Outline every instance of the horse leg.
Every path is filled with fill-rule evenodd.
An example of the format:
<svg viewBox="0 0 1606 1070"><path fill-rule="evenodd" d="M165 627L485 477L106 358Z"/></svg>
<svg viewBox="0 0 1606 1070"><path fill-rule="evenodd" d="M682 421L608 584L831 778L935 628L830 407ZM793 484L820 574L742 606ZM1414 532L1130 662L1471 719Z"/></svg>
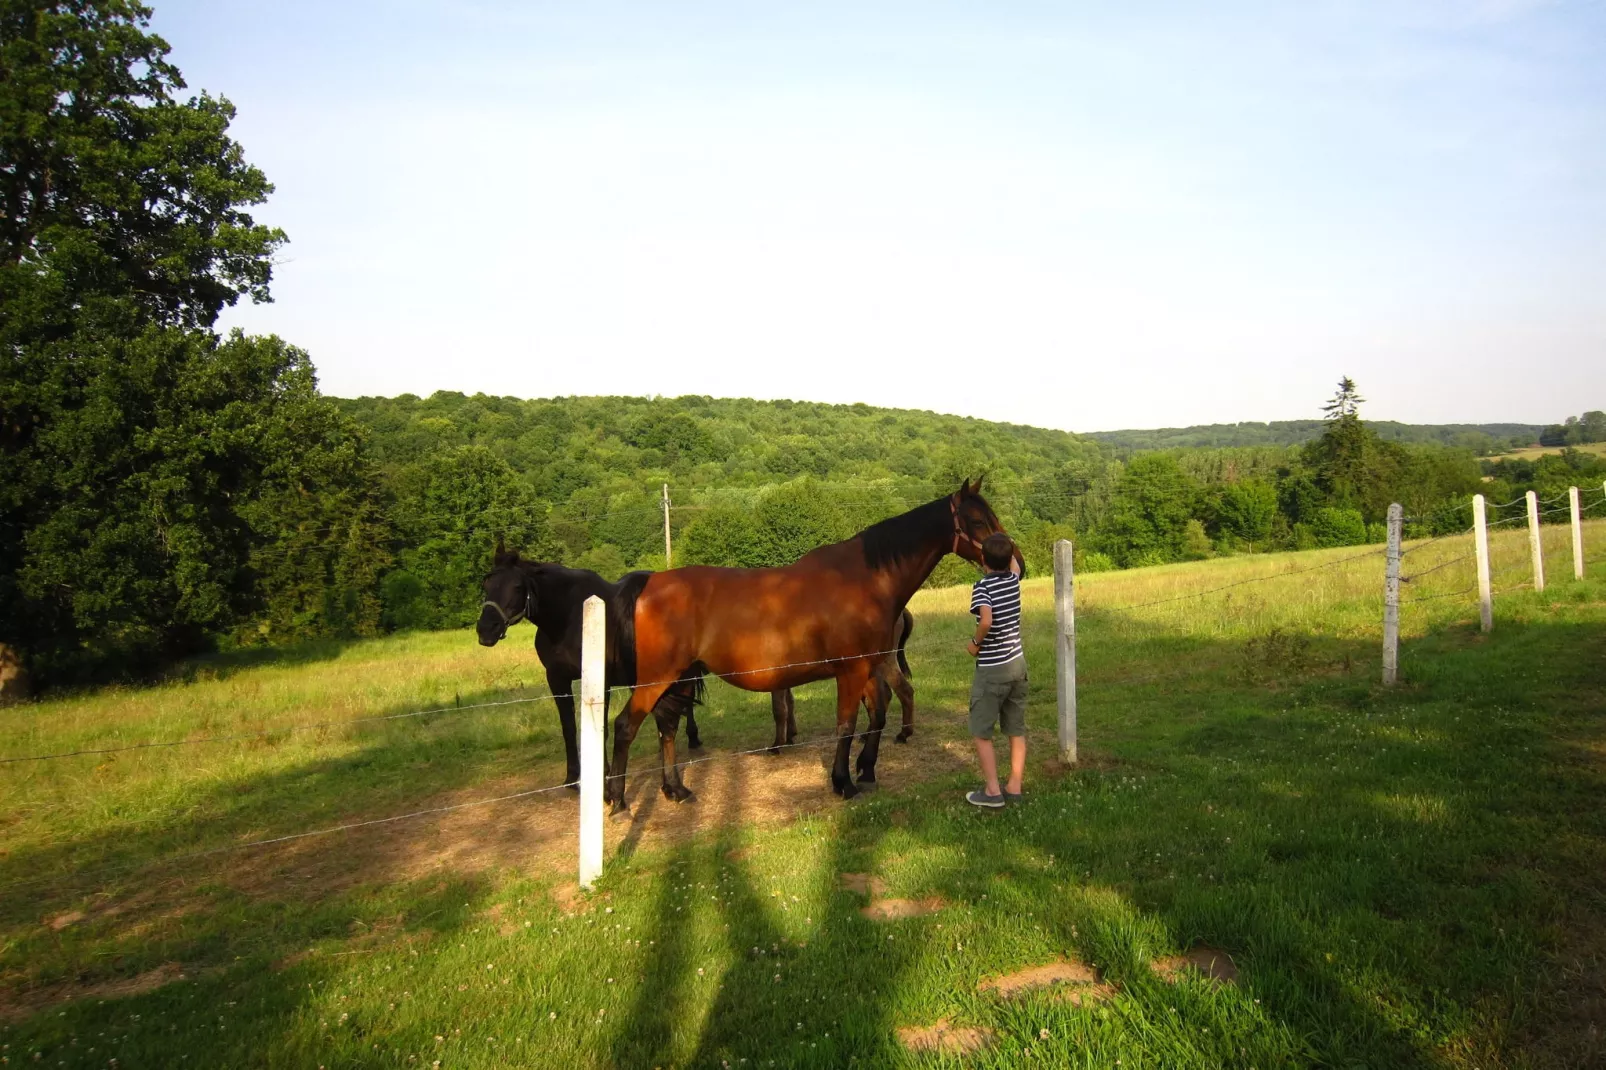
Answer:
<svg viewBox="0 0 1606 1070"><path fill-rule="evenodd" d="M688 749L693 750L701 749L700 733L695 718L695 701L687 704L685 711L685 719L688 742Z"/></svg>
<svg viewBox="0 0 1606 1070"><path fill-rule="evenodd" d="M780 689L771 692L772 708L772 715L774 722L774 739L769 752L773 754L779 754L780 748L791 740L788 734L788 725L796 725L792 714L794 702L791 689Z"/></svg>
<svg viewBox="0 0 1606 1070"><path fill-rule="evenodd" d="M679 696L672 693L662 699L653 712L658 725L662 763L662 790L665 797L677 803L694 800L695 796L682 782L676 758L675 738L679 725L682 701Z"/></svg>
<svg viewBox="0 0 1606 1070"><path fill-rule="evenodd" d="M550 693L557 708L565 747L566 769L564 783L574 791L579 791L580 767L578 749L575 704L572 692L574 678L562 675L549 670L547 676Z"/></svg>
<svg viewBox="0 0 1606 1070"><path fill-rule="evenodd" d="M894 741L905 744L913 734L915 717L914 704L914 689L904 674L899 672L894 675L891 686L897 695L901 710L901 729Z"/></svg>
<svg viewBox="0 0 1606 1070"><path fill-rule="evenodd" d="M628 816L629 808L625 798L625 778L628 766L628 751L643 720L668 688L666 684L641 685L631 691L623 709L614 722L613 760L606 777L605 801L612 803L611 816Z"/></svg>
<svg viewBox="0 0 1606 1070"><path fill-rule="evenodd" d="M854 785L849 774L849 758L852 742L855 737L858 709L865 687L868 675L860 663L848 663L837 678L838 701L837 720L837 747L831 775L833 791L844 799L850 799L859 793L860 789Z"/></svg>
<svg viewBox="0 0 1606 1070"><path fill-rule="evenodd" d="M887 707L891 689L876 679L874 687L866 686L864 698L871 703L868 730L856 762L860 788L873 787L876 781L875 769L882 732L885 726Z"/></svg>
<svg viewBox="0 0 1606 1070"><path fill-rule="evenodd" d="M787 705L786 744L795 742L797 735L797 724L795 716L795 700L790 688L787 692Z"/></svg>

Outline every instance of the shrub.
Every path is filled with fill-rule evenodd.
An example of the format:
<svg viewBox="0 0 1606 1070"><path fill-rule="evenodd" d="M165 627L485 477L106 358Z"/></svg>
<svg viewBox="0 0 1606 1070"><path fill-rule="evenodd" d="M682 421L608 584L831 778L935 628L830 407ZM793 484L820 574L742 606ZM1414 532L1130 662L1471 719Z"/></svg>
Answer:
<svg viewBox="0 0 1606 1070"><path fill-rule="evenodd" d="M1336 547L1364 544L1367 540L1367 526L1359 510L1329 506L1318 509L1310 521L1311 534L1317 547Z"/></svg>

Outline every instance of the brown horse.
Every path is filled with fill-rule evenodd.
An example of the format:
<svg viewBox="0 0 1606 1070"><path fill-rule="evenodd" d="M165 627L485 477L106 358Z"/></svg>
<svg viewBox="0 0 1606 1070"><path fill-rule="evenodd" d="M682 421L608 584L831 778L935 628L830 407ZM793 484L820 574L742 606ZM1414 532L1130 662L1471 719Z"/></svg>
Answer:
<svg viewBox="0 0 1606 1070"><path fill-rule="evenodd" d="M894 742L905 743L913 736L914 718L914 691L909 679L912 673L905 656L905 648L913 629L913 616L907 608L902 613L895 639L890 641L886 649L895 649L896 657L884 657L873 671L863 698L864 708L872 715L878 701L883 708L888 708L892 694L896 693L901 709L901 729ZM770 752L777 755L782 746L793 744L797 734L794 697L790 689L781 689L771 693L775 735ZM690 740L694 723L688 711L687 729Z"/></svg>
<svg viewBox="0 0 1606 1070"><path fill-rule="evenodd" d="M757 569L689 567L651 574L620 585L621 625L633 624L633 635L620 637L634 652L636 684L615 723L614 753L605 791L616 815L629 811L623 794L629 747L642 721L670 686L711 672L748 691L771 692L833 677L837 684L837 747L832 773L833 791L847 799L872 784L886 709L878 697L857 761L858 787L849 777L848 760L860 702L908 600L949 552L980 564L982 540L1003 528L980 491L980 479L965 482L956 492L879 523L845 541L818 548L787 567ZM657 711L665 796L677 802L694 797L682 784L674 752L680 712L673 705Z"/></svg>

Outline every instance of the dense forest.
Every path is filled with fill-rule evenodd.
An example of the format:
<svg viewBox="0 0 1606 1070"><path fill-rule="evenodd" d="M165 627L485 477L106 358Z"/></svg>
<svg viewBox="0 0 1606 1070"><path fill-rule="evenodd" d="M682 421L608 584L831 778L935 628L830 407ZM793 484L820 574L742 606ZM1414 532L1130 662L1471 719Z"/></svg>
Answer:
<svg viewBox="0 0 1606 1070"><path fill-rule="evenodd" d="M450 393L338 401L344 416L368 430L366 442L394 530L383 588L381 626L450 626L473 615L472 583L493 533L507 532L529 551L616 576L628 569L664 567L662 487L670 487L674 563L755 566L787 563L816 545L846 537L869 523L950 491L967 474L986 473L986 493L1023 546L1030 569L1047 570L1054 540L1073 538L1080 568L1098 570L1248 552L1380 542L1388 503L1403 502L1414 534L1440 534L1469 524L1471 494L1482 491L1499 504L1534 486L1550 497L1557 487L1598 478L1606 463L1575 451L1537 461L1480 460L1466 447L1389 440L1360 418L1361 399L1347 378L1327 407L1318 435L1299 445L1121 452L1086 436L909 410L700 397L511 399ZM969 567L950 558L932 582L960 582Z"/></svg>
<svg viewBox="0 0 1606 1070"><path fill-rule="evenodd" d="M1178 428L1092 432L1089 437L1121 451L1201 447L1216 448L1301 445L1322 435L1326 425L1321 419L1200 425ZM1406 444L1434 444L1462 449L1481 455L1491 455L1536 444L1551 428L1518 423L1418 425L1378 420L1368 425L1381 440Z"/></svg>
<svg viewBox="0 0 1606 1070"><path fill-rule="evenodd" d="M1476 459L1477 443L1362 422L1356 389L1346 378L1318 421L1263 426L1269 438L1124 441L905 410L781 401L599 397L522 400L441 392L429 397L330 399L319 392L310 357L282 339L217 331L218 313L243 298L266 301L285 235L250 216L273 188L228 133L235 111L223 97L189 95L144 7L129 0L26 1L7 8L0 83L0 354L0 663L16 654L44 686L148 674L184 655L222 644L256 644L466 624L479 607L478 583L499 535L530 554L617 574L664 565L662 488L669 486L675 564L776 565L985 474L986 491L1035 571L1046 571L1055 539L1073 538L1083 570L1378 540L1387 503L1404 502L1415 534L1465 526L1468 495L1481 489L1499 503L1532 486L1549 498L1571 482L1600 481L1605 463L1576 449L1531 461ZM1564 445L1601 437L1599 411L1541 431ZM950 558L932 582L966 580L969 568Z"/></svg>

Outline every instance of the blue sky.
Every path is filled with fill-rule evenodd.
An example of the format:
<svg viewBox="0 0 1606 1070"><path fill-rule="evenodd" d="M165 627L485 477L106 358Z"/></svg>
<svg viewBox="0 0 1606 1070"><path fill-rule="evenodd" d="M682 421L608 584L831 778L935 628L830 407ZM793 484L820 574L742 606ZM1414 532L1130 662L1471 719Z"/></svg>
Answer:
<svg viewBox="0 0 1606 1070"><path fill-rule="evenodd" d="M226 94L240 110L235 132L278 189L260 215L290 233L272 305L238 309L226 322L281 335L310 351L330 394L457 391L528 396L607 393L784 397L916 407L1077 430L1310 417L1342 373L1358 379L1372 417L1420 421L1552 420L1606 403L1606 4L1453 2L1249 4L694 4L332 3L157 0L154 23L192 87Z"/></svg>

